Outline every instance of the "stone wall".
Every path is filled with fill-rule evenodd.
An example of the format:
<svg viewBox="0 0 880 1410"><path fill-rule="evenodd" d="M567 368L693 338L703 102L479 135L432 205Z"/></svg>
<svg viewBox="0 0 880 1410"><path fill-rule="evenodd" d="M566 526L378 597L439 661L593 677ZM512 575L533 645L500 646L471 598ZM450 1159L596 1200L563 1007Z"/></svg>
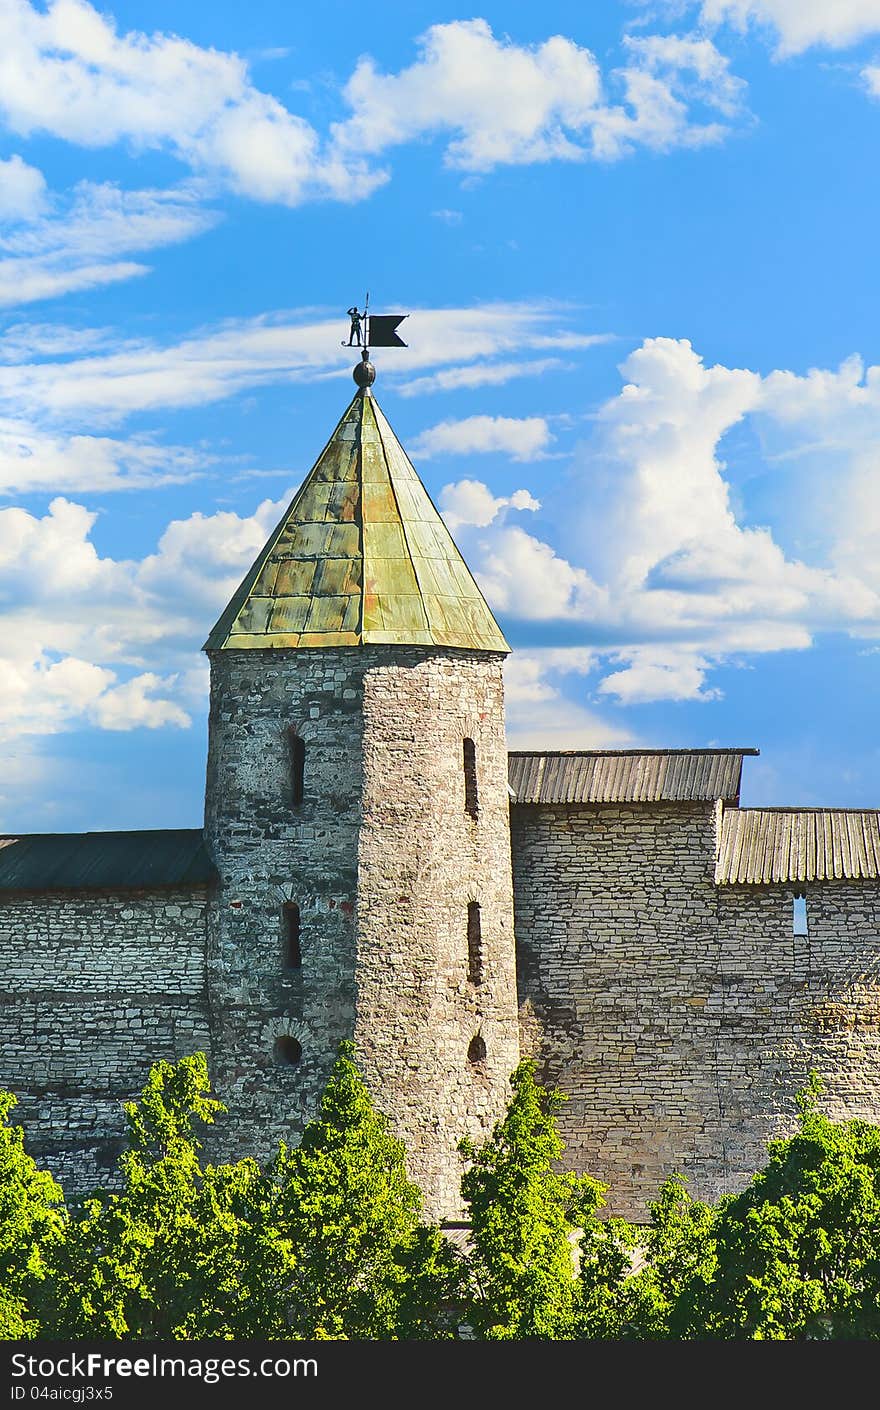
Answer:
<svg viewBox="0 0 880 1410"><path fill-rule="evenodd" d="M280 1139L295 1140L316 1111L340 1038L354 1037L368 1083L409 1148L411 1172L423 1187L433 1214L457 1214L460 1135L481 1133L507 1100L506 1080L518 1057L500 656L414 647L372 647L211 653L212 691L205 835L222 880L212 917L209 962L216 1081L232 1115L216 1131L224 1152L270 1155ZM467 901L480 902L485 963L482 983L468 983ZM282 909L286 901L300 907L302 967L286 971L282 961ZM480 805L476 821L464 809L462 738L476 740ZM294 804L290 779L289 729L305 742L303 799ZM302 1058L286 1066L277 1039L296 1039ZM470 1063L467 1049L475 1036L486 1043L486 1059Z"/></svg>
<svg viewBox="0 0 880 1410"><path fill-rule="evenodd" d="M20 1098L11 1120L24 1126L28 1151L60 1180L69 1197L108 1180L121 1146L124 1118L121 1103L138 1095L153 1062L209 1050L205 965L205 918L207 895L204 887L146 891L7 893L0 900L0 1086Z"/></svg>
<svg viewBox="0 0 880 1410"><path fill-rule="evenodd" d="M411 1172L427 1195L429 1209L438 1216L459 1217L462 1164L456 1149L462 1136L482 1139L502 1112L510 1095L508 1080L519 1059L506 756L500 657L461 651L426 653L399 647L385 664L377 664L365 674L363 818L359 846L359 875L356 1036L367 1074L406 1140ZM479 905L482 974L478 983L469 978L468 902ZM477 803L475 818L466 809L463 739L475 744ZM467 1056L473 1040L485 1044L485 1056L477 1062Z"/></svg>
<svg viewBox="0 0 880 1410"><path fill-rule="evenodd" d="M211 699L206 800L206 843L221 878L209 928L208 970L213 1014L214 1080L231 1113L217 1124L212 1149L219 1158L271 1157L281 1139L293 1143L316 1112L340 1039L353 1035L355 912L362 767L362 682L365 663L359 650L249 651L211 652ZM285 968L283 907L292 902L300 908L301 969ZM290 729L304 742L303 797L298 806L293 803ZM275 1043L286 1038L299 1042L302 1056L297 1065L280 1064Z"/></svg>
<svg viewBox="0 0 880 1410"><path fill-rule="evenodd" d="M792 935L792 888L715 887L715 808L709 804L616 807L514 806L511 825L523 1048L537 1056L542 1077L569 1094L560 1122L567 1145L566 1163L608 1182L611 1211L642 1219L663 1178L677 1170L688 1178L692 1192L707 1198L742 1187L764 1160L766 1140L794 1127L794 1095L814 1066L827 1080L828 1110L841 1117L857 1114L880 1122L880 889L873 883L818 884L808 889L809 937Z"/></svg>

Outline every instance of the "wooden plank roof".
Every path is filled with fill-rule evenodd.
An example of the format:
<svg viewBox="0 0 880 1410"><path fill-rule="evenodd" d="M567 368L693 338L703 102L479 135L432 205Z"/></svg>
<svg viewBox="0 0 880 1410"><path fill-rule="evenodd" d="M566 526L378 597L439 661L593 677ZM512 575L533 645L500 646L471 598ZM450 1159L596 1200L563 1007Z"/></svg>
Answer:
<svg viewBox="0 0 880 1410"><path fill-rule="evenodd" d="M624 750L544 752L512 751L509 755L509 782L515 801L522 804L597 804L714 801L737 802L739 795L743 756L759 753L753 749L697 749L693 750Z"/></svg>
<svg viewBox="0 0 880 1410"><path fill-rule="evenodd" d="M716 884L772 884L840 880L880 880L880 810L812 809L742 809L733 807L723 810L715 876Z"/></svg>

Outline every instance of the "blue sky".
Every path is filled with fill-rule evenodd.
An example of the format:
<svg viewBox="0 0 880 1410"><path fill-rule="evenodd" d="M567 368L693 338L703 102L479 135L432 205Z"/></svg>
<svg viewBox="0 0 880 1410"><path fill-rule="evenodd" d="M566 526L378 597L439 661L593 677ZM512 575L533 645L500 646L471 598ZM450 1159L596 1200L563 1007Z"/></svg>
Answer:
<svg viewBox="0 0 880 1410"><path fill-rule="evenodd" d="M369 292L376 312L406 312L407 351L376 352L378 398L453 530L514 648L506 676L512 747L759 746L745 770L744 803L880 807L877 688L880 665L880 298L876 156L880 131L880 0L760 0L450 5L375 0L370 6L122 0L111 11L74 0L0 0L0 829L5 831L199 825L202 805L208 681L200 644L352 394L345 309Z"/></svg>

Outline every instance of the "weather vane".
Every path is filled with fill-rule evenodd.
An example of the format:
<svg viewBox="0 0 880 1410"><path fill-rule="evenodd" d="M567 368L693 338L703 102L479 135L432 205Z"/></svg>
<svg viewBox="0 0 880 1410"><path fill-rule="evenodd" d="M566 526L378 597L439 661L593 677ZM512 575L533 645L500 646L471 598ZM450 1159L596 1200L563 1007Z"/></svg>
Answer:
<svg viewBox="0 0 880 1410"><path fill-rule="evenodd" d="M367 351L371 348L380 347L404 347L408 346L397 334L396 329L407 315L370 315L369 310L369 292L367 292L363 313L355 306L349 308L347 312L350 322L350 332L348 342L343 341L342 346L357 346Z"/></svg>

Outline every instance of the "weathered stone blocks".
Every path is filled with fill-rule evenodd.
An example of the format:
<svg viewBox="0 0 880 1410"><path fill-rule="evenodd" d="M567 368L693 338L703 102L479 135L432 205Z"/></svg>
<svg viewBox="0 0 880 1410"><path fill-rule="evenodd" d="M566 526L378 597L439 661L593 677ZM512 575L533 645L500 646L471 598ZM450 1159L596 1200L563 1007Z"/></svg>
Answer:
<svg viewBox="0 0 880 1410"><path fill-rule="evenodd" d="M210 924L209 963L214 1071L231 1117L217 1129L217 1143L268 1156L280 1139L295 1140L315 1112L340 1039L353 1036L368 1083L407 1145L411 1172L424 1189L430 1212L447 1218L459 1213L460 1138L484 1134L507 1102L509 1076L518 1058L506 757L500 655L419 647L374 647L212 653L212 696L206 822L208 844L221 878ZM294 973L282 966L282 907L286 901L299 906L302 968ZM467 902L481 904L484 975L479 985L468 982ZM476 819L466 811L462 746L466 736L476 743L479 797ZM305 743L302 803L292 803L288 733L292 728ZM278 1067L275 1038L295 1036L303 1055L295 1067ZM484 1036L487 1057L476 1064L467 1055L476 1034Z"/></svg>
<svg viewBox="0 0 880 1410"><path fill-rule="evenodd" d="M561 1117L567 1163L609 1182L610 1209L641 1220L662 1179L677 1170L688 1178L692 1192L708 1199L741 1187L765 1161L767 1140L794 1128L794 1095L814 1067L826 1081L826 1107L832 1114L880 1120L880 888L871 883L818 883L808 888L809 936L792 935L792 887L715 886L715 818L712 804L626 806L514 806L511 820L523 1046L538 1056L542 1075L569 1095Z"/></svg>

